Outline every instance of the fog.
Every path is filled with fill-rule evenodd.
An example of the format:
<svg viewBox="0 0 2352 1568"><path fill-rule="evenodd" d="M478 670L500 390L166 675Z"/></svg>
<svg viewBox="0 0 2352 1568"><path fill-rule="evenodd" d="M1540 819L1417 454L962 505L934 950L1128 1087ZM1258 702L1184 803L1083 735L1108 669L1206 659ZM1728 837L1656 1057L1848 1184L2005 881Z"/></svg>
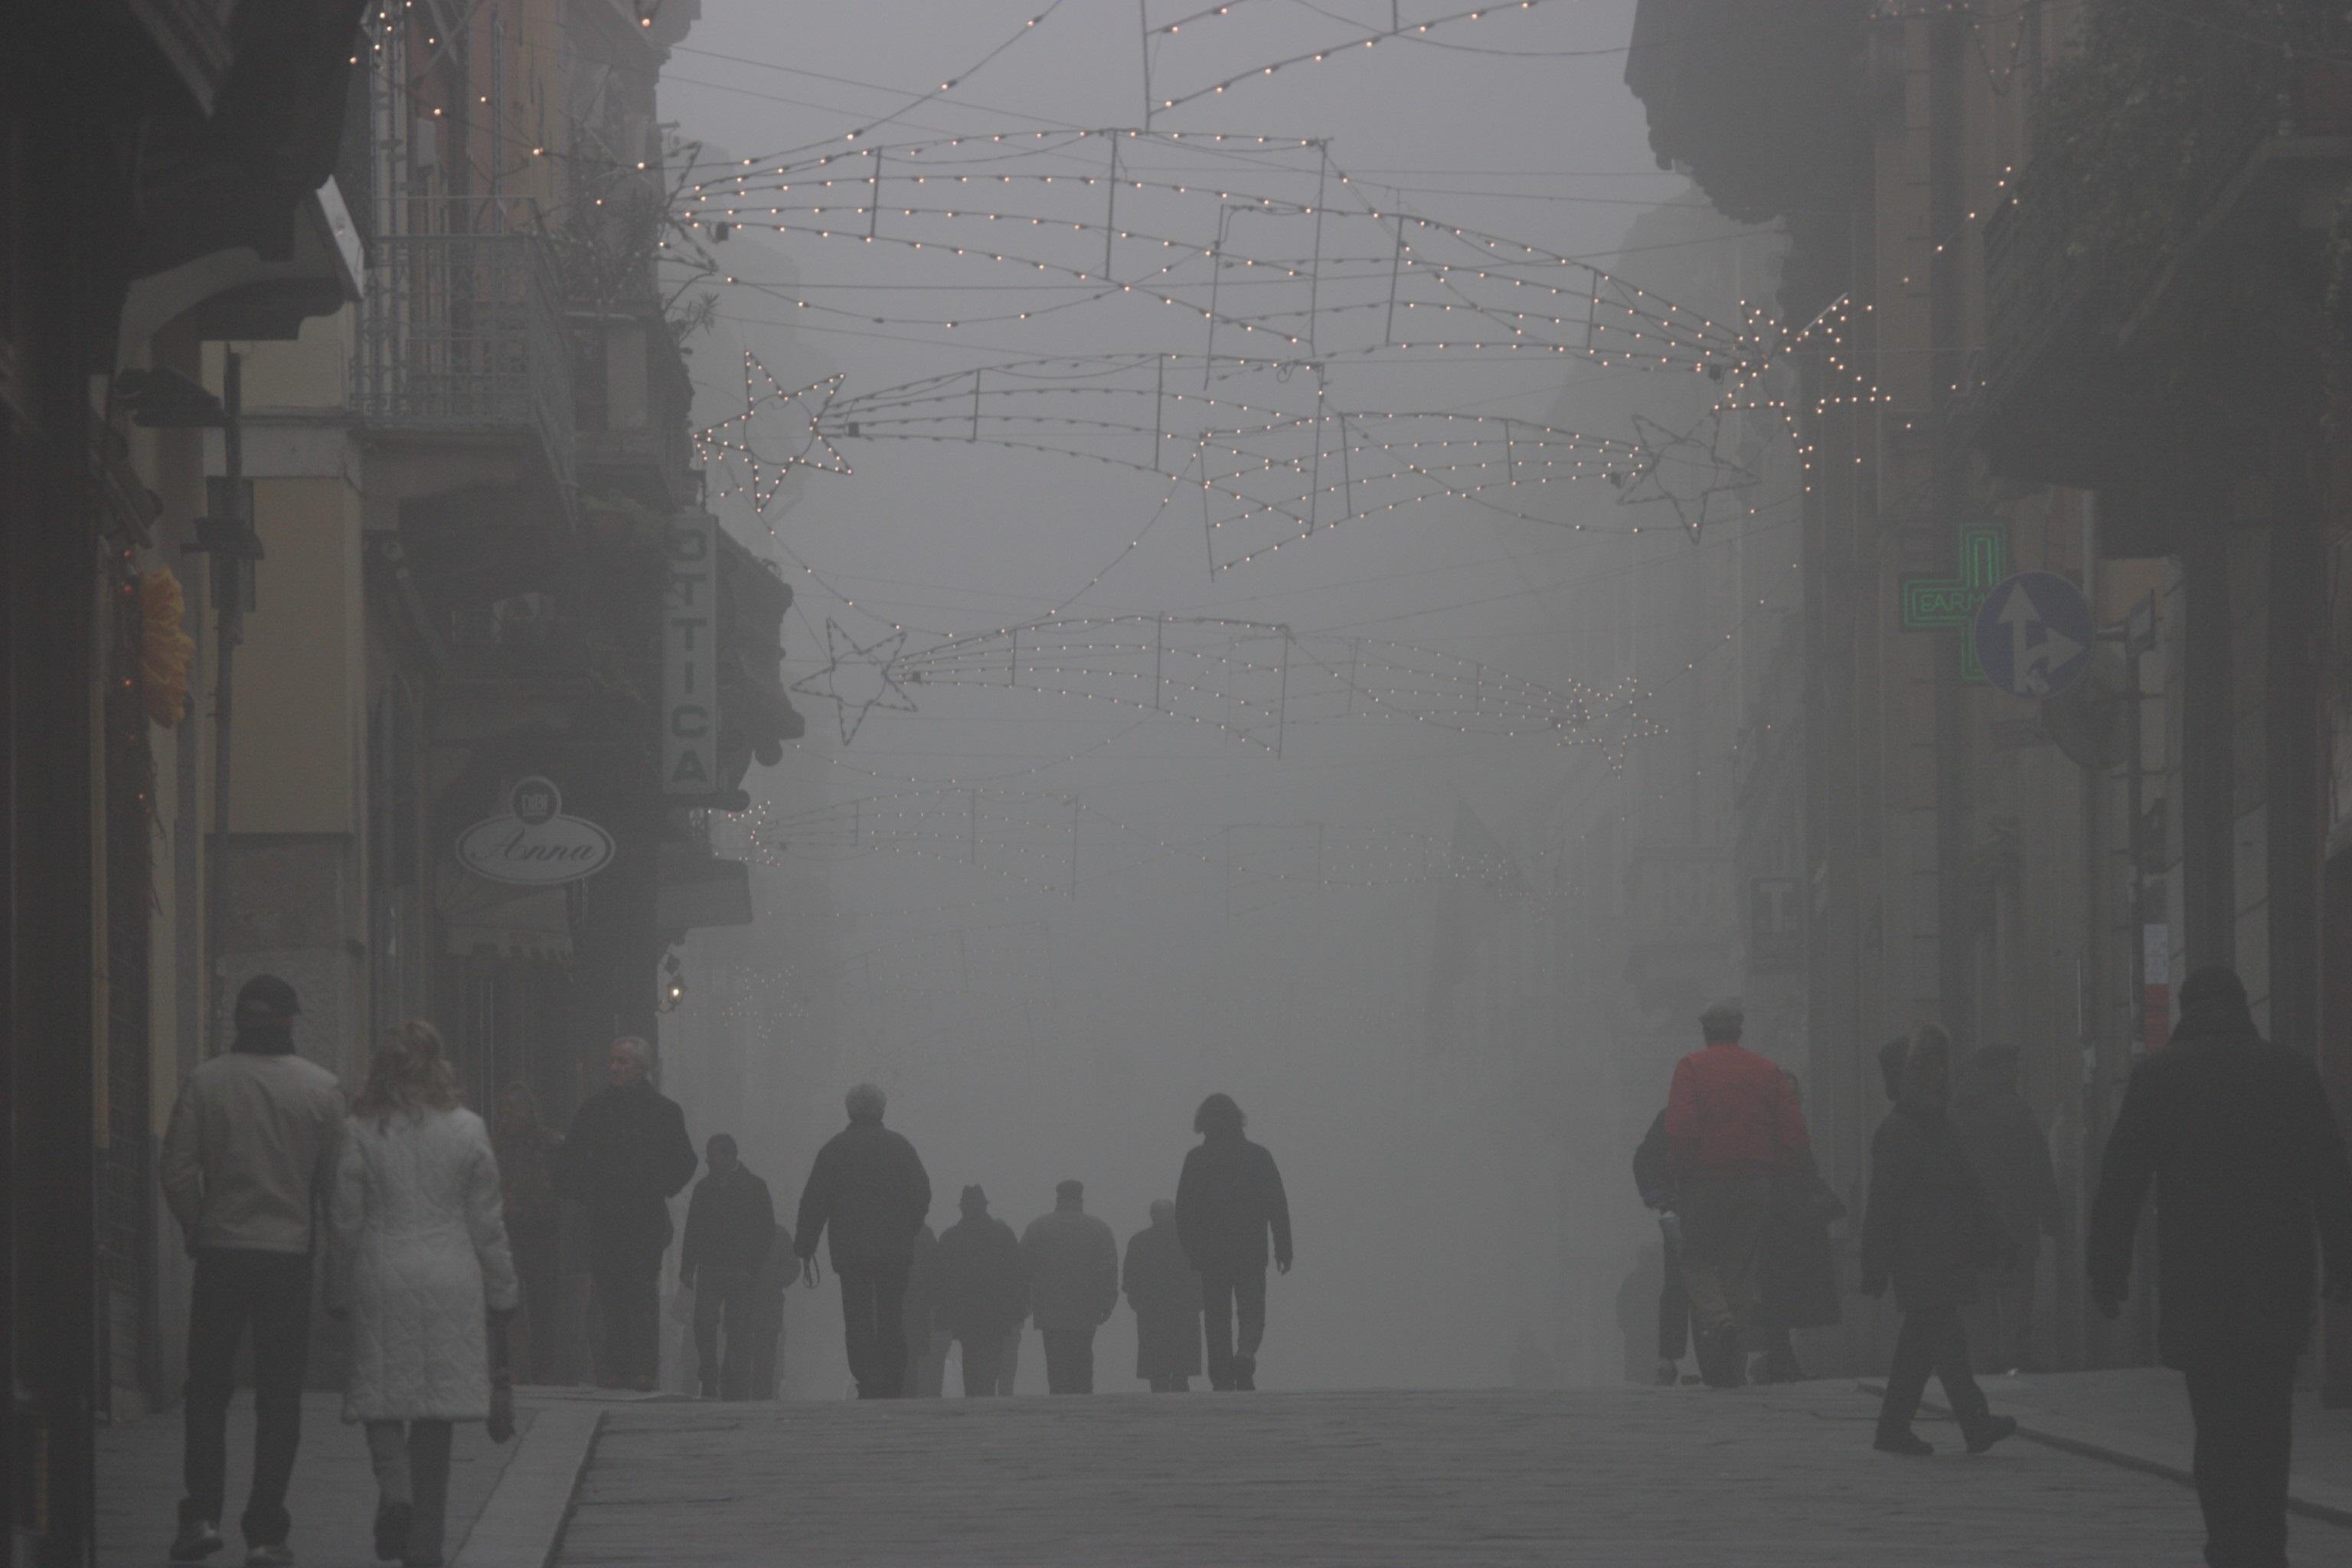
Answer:
<svg viewBox="0 0 2352 1568"><path fill-rule="evenodd" d="M692 252L719 272L675 283L716 303L691 348L697 424L754 450L709 456L716 513L794 585L784 672L808 735L750 781L759 809L714 838L755 864L756 925L695 934L680 952L687 995L664 1024L665 1079L697 1134L733 1131L786 1211L850 1084L874 1079L929 1168L939 1226L972 1181L1017 1230L1073 1175L1123 1239L1172 1188L1202 1096L1233 1093L1288 1182L1299 1261L1273 1289L1266 1386L1578 1384L1622 1375L1613 1301L1647 1226L1623 1171L1633 1140L1664 1097L1670 1055L1630 1063L1617 1039L1622 959L1601 927L1620 891L1580 882L1575 845L1664 791L1689 842L1714 831L1684 731L1732 686L1677 680L1757 596L1738 575L1755 476L1687 454L1647 464L1641 430L1689 431L1714 389L1544 346L1578 338L1550 324L1463 354L1448 300L1484 335L1512 331L1449 235L1415 228L1415 253L1458 268L1393 287L1381 214L1406 212L1600 267L1725 324L1739 309L1729 229L1655 164L1623 72L1633 0L1544 5L1284 69L1154 114L1152 129L1230 138L1125 142L1109 276L1147 285L1102 297L1106 147L1068 132L1139 127L1145 89L1136 8L1102 0L880 0L800 5L709 0L663 75L663 112L699 153ZM1518 483L1524 446L1476 451L1503 479L1448 457L1339 475L1314 470L1370 426L1282 426L1238 458L1195 443L1238 403L1257 424L1312 419L1325 413L1507 417L1602 444L1530 436L1561 484ZM1155 39L1149 68L1160 101L1390 25L1388 1L1267 2ZM874 144L1031 183L939 180L958 219L895 208L864 238ZM832 1398L845 1383L831 1293L794 1293L788 1388ZM947 385L916 406L858 398L1011 361L1138 356ZM1105 1386L1125 1387L1133 1326L1118 1312L1100 1345ZM1144 617L1021 643L1006 630L1045 617ZM1549 309L1584 310L1591 275L1558 262L1575 282ZM1241 195L1325 212L1241 215ZM1280 374L1202 355L1299 361ZM1721 582L1685 592L1701 559Z"/></svg>

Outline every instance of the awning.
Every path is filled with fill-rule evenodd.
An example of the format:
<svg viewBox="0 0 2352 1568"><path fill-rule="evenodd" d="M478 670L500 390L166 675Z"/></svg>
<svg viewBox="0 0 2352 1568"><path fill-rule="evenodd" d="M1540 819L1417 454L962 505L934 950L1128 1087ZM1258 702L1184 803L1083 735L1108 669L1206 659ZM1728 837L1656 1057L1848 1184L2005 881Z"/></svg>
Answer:
<svg viewBox="0 0 2352 1568"><path fill-rule="evenodd" d="M655 925L657 931L669 932L752 924L753 915L747 867L743 862L716 858L697 844L666 844L660 847Z"/></svg>

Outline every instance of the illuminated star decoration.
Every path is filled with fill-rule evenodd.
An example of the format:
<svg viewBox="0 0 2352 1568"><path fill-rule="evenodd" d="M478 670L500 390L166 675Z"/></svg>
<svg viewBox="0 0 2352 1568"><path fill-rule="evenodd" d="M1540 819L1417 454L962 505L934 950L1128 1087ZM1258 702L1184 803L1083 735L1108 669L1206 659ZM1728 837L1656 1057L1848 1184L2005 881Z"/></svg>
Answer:
<svg viewBox="0 0 2352 1568"><path fill-rule="evenodd" d="M1719 414L1709 414L1689 431L1680 434L1636 414L1633 417L1643 456L1640 468L1619 480L1621 506L1663 501L1672 506L1685 530L1696 539L1708 520L1711 498L1741 490L1759 482L1758 474L1719 451L1723 423Z"/></svg>
<svg viewBox="0 0 2352 1568"><path fill-rule="evenodd" d="M818 422L844 378L838 374L788 392L748 349L744 355L745 405L744 413L697 432L693 438L698 459L721 480L711 491L713 500L732 495L748 495L759 515L775 500L789 471L799 467L845 476L854 472L842 455L818 429ZM813 411L801 403L811 393L823 394Z"/></svg>
<svg viewBox="0 0 2352 1568"><path fill-rule="evenodd" d="M829 700L835 703L842 744L850 744L867 715L877 707L908 713L918 710L896 671L898 658L908 635L900 629L868 645L858 646L831 616L824 623L828 661L824 667L793 683L792 691Z"/></svg>

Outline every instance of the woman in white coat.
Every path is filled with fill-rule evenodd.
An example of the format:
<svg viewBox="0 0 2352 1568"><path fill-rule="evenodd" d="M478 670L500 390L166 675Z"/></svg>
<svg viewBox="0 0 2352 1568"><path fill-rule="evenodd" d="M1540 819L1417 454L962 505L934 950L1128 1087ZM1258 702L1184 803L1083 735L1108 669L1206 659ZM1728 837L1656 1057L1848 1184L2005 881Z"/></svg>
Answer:
<svg viewBox="0 0 2352 1568"><path fill-rule="evenodd" d="M352 1344L343 1418L363 1424L382 1497L374 1527L377 1557L419 1568L440 1565L453 1422L487 1420L501 1442L511 1426L500 1354L499 1401L493 1399L491 1341L503 1348L506 1322L519 1300L519 1286L502 1222L499 1173L483 1121L461 1105L443 1041L431 1024L411 1020L378 1051L341 1147L331 1205L336 1253L330 1303L350 1319Z"/></svg>

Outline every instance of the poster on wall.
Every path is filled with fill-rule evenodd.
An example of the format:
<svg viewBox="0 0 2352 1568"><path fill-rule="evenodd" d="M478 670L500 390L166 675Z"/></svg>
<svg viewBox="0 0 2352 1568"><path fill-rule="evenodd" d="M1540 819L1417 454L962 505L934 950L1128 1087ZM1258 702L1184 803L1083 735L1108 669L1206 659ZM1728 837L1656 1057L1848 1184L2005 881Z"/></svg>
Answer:
<svg viewBox="0 0 2352 1568"><path fill-rule="evenodd" d="M705 513L670 518L664 530L667 567L663 620L662 793L673 795L708 795L715 789L718 773L717 619L719 534L717 520Z"/></svg>

